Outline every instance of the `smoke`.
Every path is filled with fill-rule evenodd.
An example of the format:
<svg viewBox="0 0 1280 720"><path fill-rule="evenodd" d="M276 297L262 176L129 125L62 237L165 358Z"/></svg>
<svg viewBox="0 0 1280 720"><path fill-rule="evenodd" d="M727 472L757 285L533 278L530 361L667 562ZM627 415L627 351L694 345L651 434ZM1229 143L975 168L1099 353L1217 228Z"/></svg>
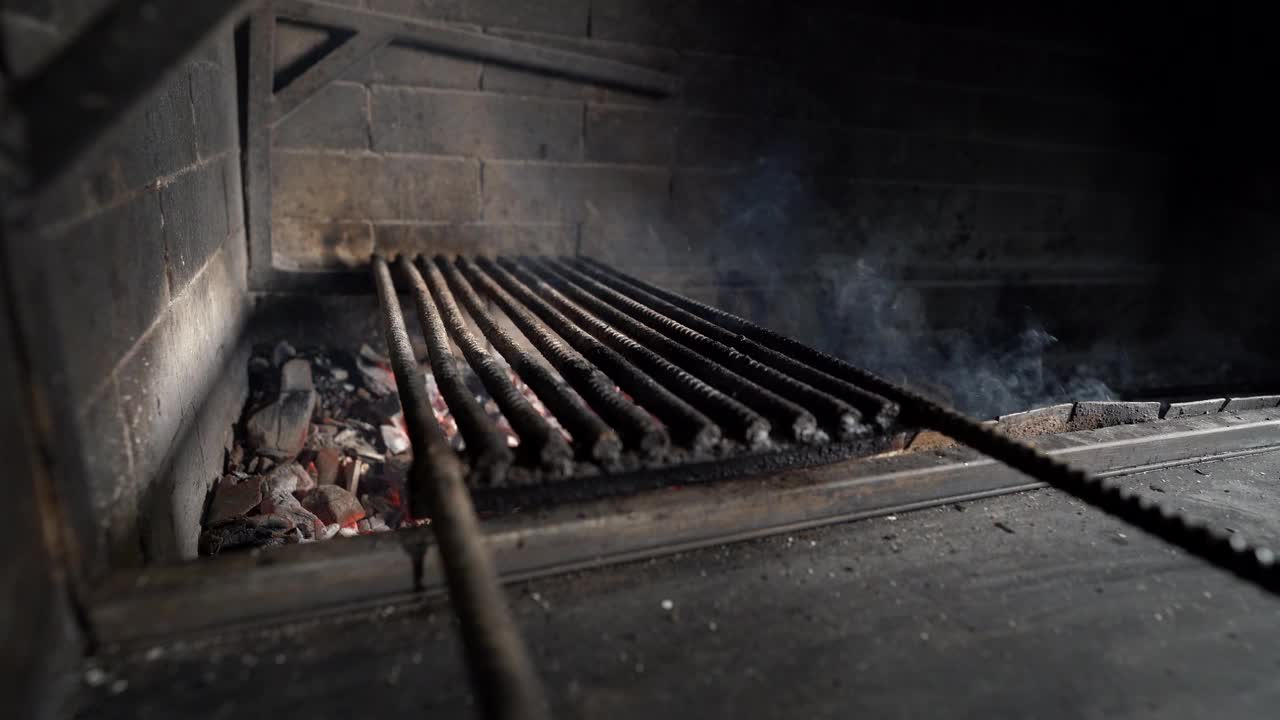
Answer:
<svg viewBox="0 0 1280 720"><path fill-rule="evenodd" d="M1004 310L992 307L972 328L934 322L929 304L938 300L901 276L900 270L932 260L934 248L929 221L903 213L869 218L859 207L838 206L841 196L787 169L791 164L775 154L758 162L749 180L740 185L716 253L722 291L719 304L792 335L855 364L911 386L970 414L986 417L1067 401L1115 399L1116 394L1102 378L1127 373L1128 359L1119 348L1100 349L1089 357L1100 360L1063 367L1057 353L1061 345L1030 308L1013 318Z"/></svg>
<svg viewBox="0 0 1280 720"><path fill-rule="evenodd" d="M828 257L819 269L833 293L826 350L856 364L918 389L967 412L983 418L1065 401L1114 399L1115 394L1090 365L1059 368L1047 360L1059 341L1034 320L1019 322L1002 317L995 328L979 334L964 329L932 327L920 292L891 278L883 264L865 256L841 262Z"/></svg>

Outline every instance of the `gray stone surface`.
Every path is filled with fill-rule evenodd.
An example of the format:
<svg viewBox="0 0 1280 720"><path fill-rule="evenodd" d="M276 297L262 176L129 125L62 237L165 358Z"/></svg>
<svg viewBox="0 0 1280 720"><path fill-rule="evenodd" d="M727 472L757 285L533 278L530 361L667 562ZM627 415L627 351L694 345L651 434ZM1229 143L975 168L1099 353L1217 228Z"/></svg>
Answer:
<svg viewBox="0 0 1280 720"><path fill-rule="evenodd" d="M590 10L590 0L523 0L517 3L506 0L465 0L465 20L479 25L509 27L574 36L583 36L587 35Z"/></svg>
<svg viewBox="0 0 1280 720"><path fill-rule="evenodd" d="M225 100L236 95L236 68L233 44L218 39L206 47L203 57L189 65L191 107L196 129L196 146L198 158L204 159L235 149L239 146L238 114L226 111Z"/></svg>
<svg viewBox="0 0 1280 720"><path fill-rule="evenodd" d="M195 120L192 102L192 88L187 72L177 72L164 81L147 102L131 111L121 122L119 131L108 137L102 148L94 152L95 181L100 201L105 203L121 195L142 189L157 178L174 173L197 162ZM224 106L219 112L228 113Z"/></svg>
<svg viewBox="0 0 1280 720"><path fill-rule="evenodd" d="M1067 431L1075 406L1072 402L1000 416L998 420L998 426L1001 431L1014 437L1025 438Z"/></svg>
<svg viewBox="0 0 1280 720"><path fill-rule="evenodd" d="M480 62L432 53L426 53L414 48L393 44L377 51L369 58L353 67L344 74L345 79L358 82L438 88L465 89L479 89L483 66Z"/></svg>
<svg viewBox="0 0 1280 720"><path fill-rule="evenodd" d="M589 107L586 116L586 161L595 162L665 166L672 162L675 152L678 121L670 112L643 108L617 107Z"/></svg>
<svg viewBox="0 0 1280 720"><path fill-rule="evenodd" d="M370 143L368 91L364 86L345 82L337 82L324 87L301 108L282 122L275 131L275 143L277 147L324 148L351 150L369 149Z"/></svg>
<svg viewBox="0 0 1280 720"><path fill-rule="evenodd" d="M567 101L522 98L498 95L376 87L372 94L373 148L380 151L472 156L476 157L551 160L576 160L581 158L583 109L580 104Z"/></svg>
<svg viewBox="0 0 1280 720"><path fill-rule="evenodd" d="M1280 406L1280 395L1264 395L1229 399L1223 410L1232 412L1250 410L1270 408Z"/></svg>
<svg viewBox="0 0 1280 720"><path fill-rule="evenodd" d="M460 225L446 224L379 224L374 226L374 244L378 250L387 253L423 251L446 254L571 254L576 250L577 228L567 224L510 224L469 223Z"/></svg>
<svg viewBox="0 0 1280 720"><path fill-rule="evenodd" d="M171 294L175 295L188 285L213 254L226 245L228 238L227 215L225 208L223 166L218 162L211 162L191 169L168 182L161 190L159 199L163 221L163 230Z"/></svg>
<svg viewBox="0 0 1280 720"><path fill-rule="evenodd" d="M136 344L169 303L164 257L162 224L158 192L145 192L65 232L43 238L40 274L52 284L44 290L53 313L65 322L58 330L66 350L66 378L71 390L89 396L128 351ZM33 287L31 293L38 298L42 288Z"/></svg>
<svg viewBox="0 0 1280 720"><path fill-rule="evenodd" d="M324 219L383 220L467 221L479 218L480 167L473 159L397 156L384 158L335 154L278 152L273 153L274 212L281 216Z"/></svg>
<svg viewBox="0 0 1280 720"><path fill-rule="evenodd" d="M362 267L374 250L373 226L366 220L311 220L300 218L278 218L273 223L272 248L276 267L292 270L312 270Z"/></svg>
<svg viewBox="0 0 1280 720"><path fill-rule="evenodd" d="M1092 401L1077 403L1068 427L1068 431L1088 430L1125 424L1148 422L1159 419L1161 404L1157 402L1125 402Z"/></svg>
<svg viewBox="0 0 1280 720"><path fill-rule="evenodd" d="M82 411L78 423L81 436L93 440L86 444L84 461L88 475L86 482L89 489L94 517L112 567L136 567L142 563L142 542L138 529L138 487L142 483L133 470L127 427L116 385L113 379L104 386L99 396L89 401Z"/></svg>
<svg viewBox="0 0 1280 720"><path fill-rule="evenodd" d="M370 8L379 12L417 18L427 18L448 21L459 21L464 19L464 9L466 5L466 0L365 0Z"/></svg>
<svg viewBox="0 0 1280 720"><path fill-rule="evenodd" d="M670 174L666 170L616 166L588 166L525 164L495 162L484 165L484 219L493 222L568 222L592 219L654 218L661 215L666 202Z"/></svg>
<svg viewBox="0 0 1280 720"><path fill-rule="evenodd" d="M1174 419L1182 417L1212 414L1221 411L1227 402L1227 398L1216 398L1196 401L1172 403L1163 414L1163 419Z"/></svg>

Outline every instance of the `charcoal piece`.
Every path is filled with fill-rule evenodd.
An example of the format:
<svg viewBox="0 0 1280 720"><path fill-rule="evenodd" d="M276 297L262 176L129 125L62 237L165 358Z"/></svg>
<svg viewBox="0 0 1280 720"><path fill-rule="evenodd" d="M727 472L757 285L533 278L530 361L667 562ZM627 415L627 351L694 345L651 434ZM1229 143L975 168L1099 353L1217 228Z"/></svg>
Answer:
<svg viewBox="0 0 1280 720"><path fill-rule="evenodd" d="M335 485L325 485L318 488L307 496L303 502L303 506L321 520L325 525L336 524L347 526L354 524L365 516L365 509L353 495L344 489Z"/></svg>
<svg viewBox="0 0 1280 720"><path fill-rule="evenodd" d="M259 505L262 499L261 481L257 479L241 480L232 475L227 475L220 479L215 487L214 496L208 512L207 525L213 526L236 517L244 516Z"/></svg>
<svg viewBox="0 0 1280 720"><path fill-rule="evenodd" d="M286 518L270 515L260 515L251 517L237 517L207 528L201 535L198 542L198 552L205 556L217 555L224 551L240 549L247 549L287 544L286 534L295 529L293 524Z"/></svg>

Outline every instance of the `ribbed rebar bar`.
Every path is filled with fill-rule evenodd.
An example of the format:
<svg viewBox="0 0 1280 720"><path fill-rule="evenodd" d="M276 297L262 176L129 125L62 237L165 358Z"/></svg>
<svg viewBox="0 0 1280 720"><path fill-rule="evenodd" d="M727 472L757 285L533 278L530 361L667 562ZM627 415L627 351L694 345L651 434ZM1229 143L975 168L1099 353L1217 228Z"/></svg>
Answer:
<svg viewBox="0 0 1280 720"><path fill-rule="evenodd" d="M767 444L771 427L768 420L742 403L702 381L605 321L574 303L543 280L517 265L517 275L545 296L560 310L599 340L608 344L633 363L679 392L692 404L737 438L754 447Z"/></svg>
<svg viewBox="0 0 1280 720"><path fill-rule="evenodd" d="M566 265L558 263L554 266L562 274L589 293L664 336L779 397L784 397L811 412L841 437L848 438L870 434L871 428L862 421L862 413L841 399L821 391L761 363L747 355L684 325Z"/></svg>
<svg viewBox="0 0 1280 720"><path fill-rule="evenodd" d="M846 381L790 357L741 334L730 331L666 300L656 294L661 288L622 275L604 271L597 265L585 262L578 262L572 266L617 291L653 308L673 319L726 345L747 353L760 362L847 402L862 412L863 416L882 429L888 428L897 417L899 409L896 404Z"/></svg>
<svg viewBox="0 0 1280 720"><path fill-rule="evenodd" d="M518 301L492 277L467 258L458 258L458 267L467 278L495 301L530 341L596 412L618 432L626 444L650 455L662 453L669 446L669 438L664 427L645 411L620 393L615 382L580 354L556 338L544 324Z"/></svg>
<svg viewBox="0 0 1280 720"><path fill-rule="evenodd" d="M507 439L483 408L465 382L449 343L447 332L437 307L419 271L406 256L400 256L396 267L409 284L417 309L426 344L428 359L438 388L456 422L466 446L466 451L471 460L471 480L480 486L503 485L507 469L513 461L513 454L507 443Z"/></svg>
<svg viewBox="0 0 1280 720"><path fill-rule="evenodd" d="M479 338L471 332L440 271L436 266L419 259L418 264L447 331L508 421L520 440L519 453L529 461L557 473L563 474L569 469L572 458L572 450L560 432L547 421L515 386L506 370L490 355Z"/></svg>
<svg viewBox="0 0 1280 720"><path fill-rule="evenodd" d="M1280 594L1280 566L1272 549L1249 543L1241 534L1212 529L1178 511L1161 505L1113 478L1100 478L1071 466L1019 440L1013 438L872 373L737 316L666 290L656 293L694 313L855 384L899 404L906 418L942 433L1059 490L1073 496L1121 520L1255 584L1274 594ZM622 277L632 278L593 261L597 266Z"/></svg>
<svg viewBox="0 0 1280 720"><path fill-rule="evenodd" d="M525 260L523 264L500 258L499 264L506 264L508 270L591 336L595 342L601 342L641 370L671 389L679 397L736 438L753 448L768 445L772 425L759 413L715 388L643 344L641 337L628 334L565 295L531 270L538 268L535 261Z"/></svg>
<svg viewBox="0 0 1280 720"><path fill-rule="evenodd" d="M558 376L519 344L493 316L467 278L445 258L437 256L433 263L482 333L571 436L571 443L580 457L597 462L608 463L618 459L622 444L617 434Z"/></svg>
<svg viewBox="0 0 1280 720"><path fill-rule="evenodd" d="M822 437L814 416L804 408L737 374L722 365L658 332L654 329L603 301L558 271L553 272L549 266L543 264L539 269L574 300L661 355L669 361L767 418L775 431L785 439L806 442L817 440Z"/></svg>
<svg viewBox="0 0 1280 720"><path fill-rule="evenodd" d="M414 355L388 265L383 257L374 257L372 267L382 315L384 333L413 450L413 464L408 480L411 513L417 518L429 517L449 591L452 609L457 614L474 695L486 718L495 720L536 719L548 717L545 694L507 604L464 480L464 467L435 421L422 372Z"/></svg>
<svg viewBox="0 0 1280 720"><path fill-rule="evenodd" d="M721 429L701 412L680 398L621 353L608 346L575 323L600 323L536 277L515 265L508 268L481 264L495 279L533 311L568 343L603 370L642 407L663 421L676 442L696 450L708 449L721 438Z"/></svg>

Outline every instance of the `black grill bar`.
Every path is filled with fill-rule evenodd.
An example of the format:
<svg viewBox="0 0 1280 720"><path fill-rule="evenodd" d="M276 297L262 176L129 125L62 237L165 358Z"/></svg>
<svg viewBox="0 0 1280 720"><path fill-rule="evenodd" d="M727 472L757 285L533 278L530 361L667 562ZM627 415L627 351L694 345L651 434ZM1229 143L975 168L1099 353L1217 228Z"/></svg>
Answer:
<svg viewBox="0 0 1280 720"><path fill-rule="evenodd" d="M529 310L524 307L503 287L468 258L458 258L458 266L471 282L496 301L507 315L553 366L606 421L615 428L626 444L650 455L660 454L669 446L669 439L665 428L644 410L623 396L613 381L576 351L568 347L553 335Z"/></svg>
<svg viewBox="0 0 1280 720"><path fill-rule="evenodd" d="M410 512L417 518L430 517L453 608L458 617L474 694L487 718L546 718L547 714L543 689L506 603L464 479L464 468L434 419L424 377L415 358L388 265L383 257L374 257L372 266L380 304L385 337L413 449L413 465L409 477ZM417 564L426 548L415 549Z"/></svg>
<svg viewBox="0 0 1280 720"><path fill-rule="evenodd" d="M708 417L677 397L625 357L581 328L605 325L573 304L545 283L515 265L504 267L483 266L505 287L529 306L563 338L586 357L597 364L642 406L652 412L665 423L676 442L696 450L707 450L721 438L721 430ZM638 349L635 343L615 332L620 337ZM665 380L679 376L666 374ZM549 298L549 303L538 295Z"/></svg>
<svg viewBox="0 0 1280 720"><path fill-rule="evenodd" d="M428 359L439 390L457 423L471 461L471 481L487 486L504 484L506 472L513 460L513 454L507 444L506 434L502 433L468 387L458 367L457 359L450 348L446 330L434 301L421 275L406 256L401 256L397 264L399 270L408 281L416 304L427 347Z"/></svg>
<svg viewBox="0 0 1280 720"><path fill-rule="evenodd" d="M445 327L520 439L520 454L529 461L557 473L567 473L572 459L572 451L562 435L537 411L514 385L508 373L488 352L481 341L468 329L463 316L437 267L419 259L418 268L424 273L427 286Z"/></svg>
<svg viewBox="0 0 1280 720"><path fill-rule="evenodd" d="M581 398L559 377L518 343L496 320L467 278L443 257L436 257L433 264L443 275L447 283L483 334L572 437L572 444L580 457L597 462L609 463L618 460L622 445L618 435L597 415L585 405Z"/></svg>
<svg viewBox="0 0 1280 720"><path fill-rule="evenodd" d="M804 442L817 439L818 429L814 416L805 408L742 376L655 328L653 322L647 323L619 308L613 306L583 287L590 282L604 291L609 291L585 276L570 277L564 266L556 266L554 273L544 264L542 270L546 276L551 278L577 301L652 347L674 363L761 413L771 421L776 429L789 431L790 438ZM857 412L846 405L841 422L857 425Z"/></svg>
<svg viewBox="0 0 1280 720"><path fill-rule="evenodd" d="M526 282L532 284L562 310L601 341L605 342L647 372L676 388L694 405L715 420L733 436L752 447L767 447L772 426L764 416L692 374L661 355L651 347L645 347L641 342L655 345L646 334L647 328L630 327L624 322L618 323L612 307L596 307L575 296L576 304L542 279L515 264L511 264ZM572 287L563 289L572 294Z"/></svg>
<svg viewBox="0 0 1280 720"><path fill-rule="evenodd" d="M702 381L615 328L607 322L575 304L540 278L529 273L522 267L511 264L518 276L548 297L553 304L599 340L608 344L618 352L653 376L677 389L695 406L736 437L753 447L759 447L768 443L771 426L766 419L740 402Z"/></svg>
<svg viewBox="0 0 1280 720"><path fill-rule="evenodd" d="M896 404L837 377L775 350L741 334L730 331L660 297L655 293L661 289L620 273L608 272L598 265L586 262L580 262L574 267L605 285L637 301L648 305L671 318L728 346L749 354L760 362L847 402L882 429L889 427L896 418L899 410Z"/></svg>

